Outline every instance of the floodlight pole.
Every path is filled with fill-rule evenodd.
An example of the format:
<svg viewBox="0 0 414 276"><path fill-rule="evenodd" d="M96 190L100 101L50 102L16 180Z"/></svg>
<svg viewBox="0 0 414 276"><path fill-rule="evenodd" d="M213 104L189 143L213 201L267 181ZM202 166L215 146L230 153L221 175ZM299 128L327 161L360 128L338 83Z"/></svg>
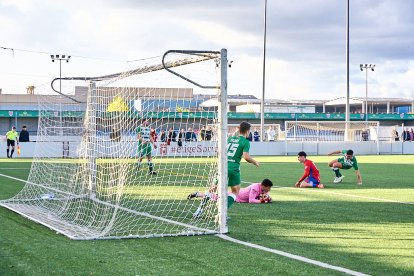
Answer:
<svg viewBox="0 0 414 276"><path fill-rule="evenodd" d="M68 63L71 57L71 56L62 55L56 54L58 55L50 55L52 62L55 62L55 60L59 60L59 75L60 85L59 92L62 93L62 64L62 60L67 62Z"/></svg>
<svg viewBox="0 0 414 276"><path fill-rule="evenodd" d="M346 12L347 10L346 17L346 75L347 87L346 96L345 117L345 135L344 140L347 141L349 140L348 129L349 131L350 117L350 107L349 98L350 94L349 81L349 0L347 2L347 7Z"/></svg>
<svg viewBox="0 0 414 276"><path fill-rule="evenodd" d="M54 61L57 60L59 61L59 82L60 106L59 110L60 128L60 134L62 139L63 137L63 127L62 108L62 61L66 61L68 63L71 57L72 56L62 55L57 54L55 55L50 55L52 62L56 62Z"/></svg>
<svg viewBox="0 0 414 276"><path fill-rule="evenodd" d="M262 88L261 107L261 117L260 115L261 121L261 140L263 143L265 134L264 125L264 113L265 93L265 86L266 58L266 38L267 18L267 0L265 0L264 15L264 36L263 55L263 77Z"/></svg>
<svg viewBox="0 0 414 276"><path fill-rule="evenodd" d="M376 64L360 64L360 69L362 72L365 68L366 74L366 85L365 102L365 117L366 125L368 125L368 80L368 69L371 69L371 71L374 71L375 65Z"/></svg>

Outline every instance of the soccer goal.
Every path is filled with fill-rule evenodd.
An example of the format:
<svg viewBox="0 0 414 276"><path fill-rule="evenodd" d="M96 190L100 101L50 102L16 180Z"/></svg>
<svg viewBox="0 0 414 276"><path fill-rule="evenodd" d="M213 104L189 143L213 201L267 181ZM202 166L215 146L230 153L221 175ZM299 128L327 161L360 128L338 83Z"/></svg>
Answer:
<svg viewBox="0 0 414 276"><path fill-rule="evenodd" d="M219 51L168 51L163 56L142 60L133 64L133 68L120 73L96 77L79 77L55 79L51 87L60 95L44 97L39 104L41 109L35 154L29 176L23 189L13 198L0 202L1 205L73 239L84 240L97 239L155 237L223 233L227 232L226 217L227 196L224 187L227 178L226 141L227 121L226 117L227 99L227 50ZM220 200L206 202L202 215L193 215L201 203L197 200L187 200L187 195L196 191L205 191L218 182ZM199 103L213 97L221 99L217 111L200 111ZM57 91L54 87L55 80L64 82L65 91Z"/></svg>
<svg viewBox="0 0 414 276"><path fill-rule="evenodd" d="M352 121L347 123L344 121L285 121L285 139L288 141L315 142L321 142L323 141L330 142L351 141L349 142L368 141L378 141L378 132L379 122L358 122Z"/></svg>

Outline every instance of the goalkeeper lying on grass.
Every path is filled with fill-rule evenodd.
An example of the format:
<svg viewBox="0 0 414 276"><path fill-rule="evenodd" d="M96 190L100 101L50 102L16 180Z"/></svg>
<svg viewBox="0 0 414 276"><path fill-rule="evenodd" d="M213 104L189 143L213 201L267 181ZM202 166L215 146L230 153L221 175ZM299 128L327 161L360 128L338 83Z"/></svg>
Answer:
<svg viewBox="0 0 414 276"><path fill-rule="evenodd" d="M236 202L243 203L251 203L255 204L262 203L270 203L272 200L269 194L270 190L273 185L272 181L268 179L264 179L261 183L254 183L248 186L249 187L242 188L236 198ZM208 192L204 193L196 192L191 194L187 197L188 199L199 198L203 198L203 199L207 197L211 199L217 201L218 195L214 193Z"/></svg>

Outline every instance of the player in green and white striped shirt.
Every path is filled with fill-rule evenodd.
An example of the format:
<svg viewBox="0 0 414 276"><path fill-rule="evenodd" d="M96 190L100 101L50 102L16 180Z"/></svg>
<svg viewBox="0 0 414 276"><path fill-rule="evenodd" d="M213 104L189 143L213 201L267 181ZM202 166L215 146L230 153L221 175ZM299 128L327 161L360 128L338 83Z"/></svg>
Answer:
<svg viewBox="0 0 414 276"><path fill-rule="evenodd" d="M137 166L139 170L140 169L142 160L146 156L148 161L149 174L153 174L154 175L158 173L154 170L154 166L152 162L152 158L151 154L152 150L152 146L153 144L155 150L156 148L156 144L155 144L152 136L151 135L151 129L149 126L148 120L144 118L142 121L141 125L137 128L138 138L138 162Z"/></svg>
<svg viewBox="0 0 414 276"><path fill-rule="evenodd" d="M334 172L336 177L335 178L333 182L334 183L340 183L344 177L340 172L339 169L343 169L348 170L346 169L354 168L356 173L357 179L357 183L358 185L362 185L362 180L357 161L356 157L354 155L353 150L349 149L351 150L340 150L329 153L328 155L338 154L342 154L345 155L341 157L330 162L329 163L329 167L331 167Z"/></svg>

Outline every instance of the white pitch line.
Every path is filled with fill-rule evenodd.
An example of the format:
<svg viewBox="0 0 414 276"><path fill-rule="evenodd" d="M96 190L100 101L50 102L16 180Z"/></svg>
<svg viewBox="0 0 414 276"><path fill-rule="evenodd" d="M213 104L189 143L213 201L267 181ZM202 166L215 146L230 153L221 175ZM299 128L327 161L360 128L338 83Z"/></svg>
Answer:
<svg viewBox="0 0 414 276"><path fill-rule="evenodd" d="M370 197L354 195L349 195L351 194L333 192L324 190L318 189L315 190L310 188L308 189L303 189L292 187L276 186L272 186L274 187L286 189L291 189L303 191L318 192L329 194L338 195L351 197L365 199L381 201L388 202L396 203L401 204L414 205L414 202L404 202L400 201L392 200L387 199ZM240 182L247 183L252 183L250 182L242 181Z"/></svg>
<svg viewBox="0 0 414 276"><path fill-rule="evenodd" d="M0 170L30 170L30 168L0 168Z"/></svg>
<svg viewBox="0 0 414 276"><path fill-rule="evenodd" d="M314 260L308 258L278 250L269 248L255 244L250 243L235 239L223 234L217 234L218 237L231 242L247 246L252 248L261 250L275 254L307 263L321 267L345 273L351 275L361 276L365 276L368 275L361 272L354 271L349 269L337 266L332 265L322 262Z"/></svg>

